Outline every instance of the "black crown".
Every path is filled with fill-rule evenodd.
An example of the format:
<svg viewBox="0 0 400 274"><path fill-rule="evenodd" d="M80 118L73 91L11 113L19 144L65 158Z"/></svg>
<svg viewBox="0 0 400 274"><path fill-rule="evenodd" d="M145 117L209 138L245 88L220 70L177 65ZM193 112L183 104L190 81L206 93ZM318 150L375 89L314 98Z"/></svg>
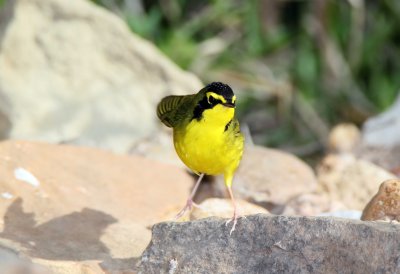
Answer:
<svg viewBox="0 0 400 274"><path fill-rule="evenodd" d="M211 83L206 86L207 90L207 91L211 91L223 96L223 97L227 99L231 99L234 95L233 90L226 84L219 82L215 82Z"/></svg>

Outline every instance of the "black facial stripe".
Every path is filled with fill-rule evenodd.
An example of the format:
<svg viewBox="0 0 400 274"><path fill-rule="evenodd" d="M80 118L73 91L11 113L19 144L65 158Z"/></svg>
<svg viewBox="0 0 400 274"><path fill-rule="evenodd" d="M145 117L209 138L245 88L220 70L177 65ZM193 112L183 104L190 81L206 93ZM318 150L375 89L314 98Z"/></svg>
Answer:
<svg viewBox="0 0 400 274"><path fill-rule="evenodd" d="M202 100L198 102L198 103L194 109L192 120L195 119L200 120L204 111L204 110L213 108L214 106L218 104L222 104L222 101L211 96L210 95L210 99L209 99L205 96ZM208 99L209 100L211 101L209 103ZM214 99L211 99L212 98Z"/></svg>
<svg viewBox="0 0 400 274"><path fill-rule="evenodd" d="M195 119L200 120L204 111L204 110L213 108L212 107L212 105L210 105L207 99L207 97L204 97L201 101L200 100L194 109L192 120Z"/></svg>
<svg viewBox="0 0 400 274"><path fill-rule="evenodd" d="M231 123L232 123L232 119L225 125L224 132L226 132L227 131Z"/></svg>

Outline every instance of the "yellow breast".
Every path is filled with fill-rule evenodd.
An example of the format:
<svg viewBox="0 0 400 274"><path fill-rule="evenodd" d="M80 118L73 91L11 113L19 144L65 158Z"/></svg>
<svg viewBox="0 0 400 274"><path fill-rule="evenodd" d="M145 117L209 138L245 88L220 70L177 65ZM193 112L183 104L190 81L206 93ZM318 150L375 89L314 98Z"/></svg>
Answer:
<svg viewBox="0 0 400 274"><path fill-rule="evenodd" d="M232 129L225 130L226 125L234 116L234 109L218 105L212 109L204 111L203 116L201 120L193 120L185 126L174 129L174 143L177 153L183 162L192 170L197 173L203 173L213 175L232 173L235 171L240 161L243 149L243 136L236 134Z"/></svg>

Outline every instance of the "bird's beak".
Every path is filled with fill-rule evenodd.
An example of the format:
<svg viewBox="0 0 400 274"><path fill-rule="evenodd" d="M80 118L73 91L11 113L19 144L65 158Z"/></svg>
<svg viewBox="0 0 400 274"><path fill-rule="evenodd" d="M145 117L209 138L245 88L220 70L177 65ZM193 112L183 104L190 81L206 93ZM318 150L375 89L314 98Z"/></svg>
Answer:
<svg viewBox="0 0 400 274"><path fill-rule="evenodd" d="M235 107L235 103L233 102L227 102L225 103L222 104L226 107L233 108Z"/></svg>

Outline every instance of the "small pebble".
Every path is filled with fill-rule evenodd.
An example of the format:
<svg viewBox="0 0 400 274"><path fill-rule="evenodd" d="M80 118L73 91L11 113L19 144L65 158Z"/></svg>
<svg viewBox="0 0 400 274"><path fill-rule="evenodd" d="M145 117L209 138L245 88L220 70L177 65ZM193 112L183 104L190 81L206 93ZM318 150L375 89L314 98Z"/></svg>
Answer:
<svg viewBox="0 0 400 274"><path fill-rule="evenodd" d="M39 180L30 172L23 168L19 167L14 170L14 175L16 179L27 183L35 187L38 187L40 184Z"/></svg>
<svg viewBox="0 0 400 274"><path fill-rule="evenodd" d="M7 192L3 192L2 194L1 192L1 196L6 199L12 199L14 197L11 193Z"/></svg>

